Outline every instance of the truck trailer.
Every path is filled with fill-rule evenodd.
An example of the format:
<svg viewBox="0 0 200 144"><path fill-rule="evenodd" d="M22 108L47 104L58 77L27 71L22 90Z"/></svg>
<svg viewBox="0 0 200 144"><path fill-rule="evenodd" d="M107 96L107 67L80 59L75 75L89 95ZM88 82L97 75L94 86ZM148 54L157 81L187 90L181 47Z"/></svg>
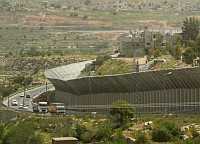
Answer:
<svg viewBox="0 0 200 144"><path fill-rule="evenodd" d="M50 113L59 114L65 114L66 109L64 104L62 103L50 103L49 107L49 111Z"/></svg>

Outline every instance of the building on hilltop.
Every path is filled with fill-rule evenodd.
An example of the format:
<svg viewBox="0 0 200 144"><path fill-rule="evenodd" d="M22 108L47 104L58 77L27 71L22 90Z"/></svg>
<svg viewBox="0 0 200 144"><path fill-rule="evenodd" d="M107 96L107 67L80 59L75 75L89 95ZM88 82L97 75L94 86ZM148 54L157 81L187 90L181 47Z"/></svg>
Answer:
<svg viewBox="0 0 200 144"><path fill-rule="evenodd" d="M175 36L166 33L165 30L156 31L145 29L147 30L141 31L137 31L133 33L130 34L129 37L125 37L121 39L120 44L119 52L126 57L134 57L134 52L135 54L136 50L140 49L140 51L143 51L143 54L139 54L139 56L143 56L146 55L147 50L150 48L158 46L163 47L164 50L165 48L166 42L172 42L168 40L173 40L173 43L175 39L177 39L177 35L176 38L173 38ZM168 38L169 37L170 37L172 38ZM169 41L166 41L167 40Z"/></svg>

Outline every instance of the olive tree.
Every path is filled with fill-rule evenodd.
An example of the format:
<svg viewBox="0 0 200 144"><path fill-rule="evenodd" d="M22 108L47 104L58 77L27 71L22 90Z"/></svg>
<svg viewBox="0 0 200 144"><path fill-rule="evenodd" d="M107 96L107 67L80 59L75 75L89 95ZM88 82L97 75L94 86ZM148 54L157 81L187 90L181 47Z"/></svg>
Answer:
<svg viewBox="0 0 200 144"><path fill-rule="evenodd" d="M114 117L115 117L115 122L119 123L117 127L122 125L126 124L128 120L129 120L135 116L135 111L136 111L134 107L130 104L128 102L121 100L119 100L117 101L112 104L110 109L109 110L109 114Z"/></svg>

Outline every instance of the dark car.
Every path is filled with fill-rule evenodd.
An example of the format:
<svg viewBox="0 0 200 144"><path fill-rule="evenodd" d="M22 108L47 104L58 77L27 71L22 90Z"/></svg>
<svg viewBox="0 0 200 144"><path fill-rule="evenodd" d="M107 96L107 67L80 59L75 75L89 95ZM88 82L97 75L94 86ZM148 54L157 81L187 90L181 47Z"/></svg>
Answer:
<svg viewBox="0 0 200 144"><path fill-rule="evenodd" d="M31 97L30 93L27 93L26 96L26 98L31 98Z"/></svg>

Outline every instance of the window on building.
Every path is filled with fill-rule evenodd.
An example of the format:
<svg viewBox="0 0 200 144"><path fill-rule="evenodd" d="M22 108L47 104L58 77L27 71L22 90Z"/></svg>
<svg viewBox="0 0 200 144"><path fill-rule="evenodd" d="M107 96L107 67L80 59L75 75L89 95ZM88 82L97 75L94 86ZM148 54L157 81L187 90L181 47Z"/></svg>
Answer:
<svg viewBox="0 0 200 144"><path fill-rule="evenodd" d="M139 43L137 43L136 46L139 46Z"/></svg>
<svg viewBox="0 0 200 144"><path fill-rule="evenodd" d="M135 44L132 44L132 46L135 46Z"/></svg>
<svg viewBox="0 0 200 144"><path fill-rule="evenodd" d="M147 45L150 45L150 43L147 43Z"/></svg>

